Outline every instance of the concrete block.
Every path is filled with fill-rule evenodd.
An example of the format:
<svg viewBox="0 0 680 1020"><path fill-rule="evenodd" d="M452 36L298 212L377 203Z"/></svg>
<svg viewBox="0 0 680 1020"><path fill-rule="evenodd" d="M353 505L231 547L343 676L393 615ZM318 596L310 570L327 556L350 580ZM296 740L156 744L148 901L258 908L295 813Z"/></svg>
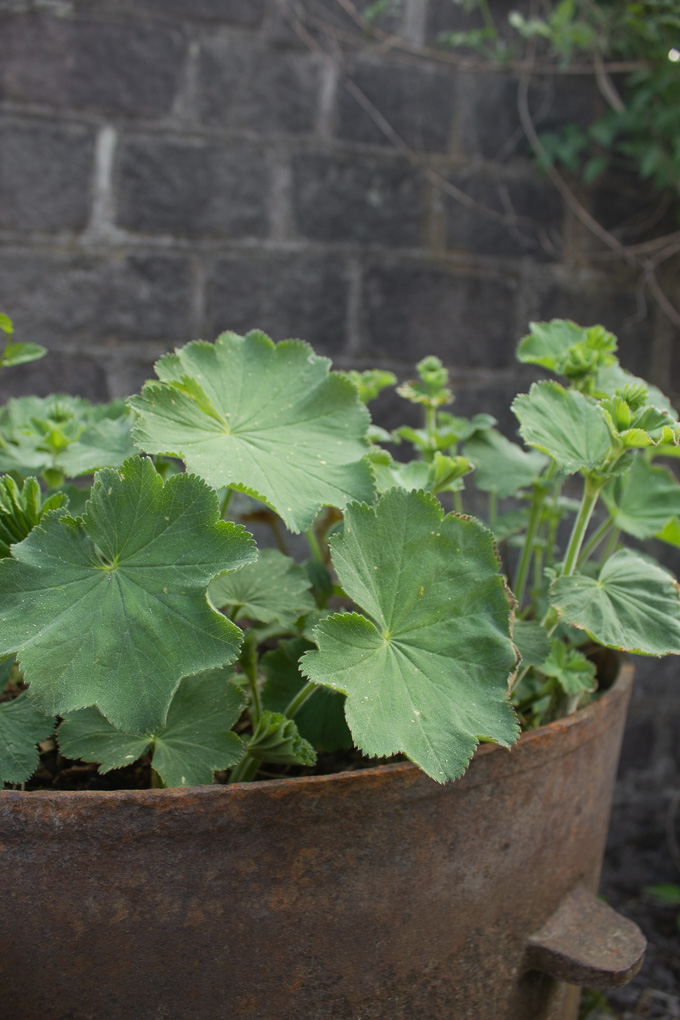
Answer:
<svg viewBox="0 0 680 1020"><path fill-rule="evenodd" d="M394 263L373 266L365 274L362 310L363 326L362 356L406 359L413 363L428 354L436 354L447 364L478 368L502 368L514 363L515 282L510 278L459 274L443 264Z"/></svg>
<svg viewBox="0 0 680 1020"><path fill-rule="evenodd" d="M311 239L331 242L343 241L394 246L417 246L423 244L426 212L423 177L405 161L387 161L348 156L301 154L293 158L293 204L295 224L298 234Z"/></svg>
<svg viewBox="0 0 680 1020"><path fill-rule="evenodd" d="M99 347L116 346L121 343L142 344L146 341L181 342L190 339L190 272L187 260L179 255L133 254L122 256L76 255L4 248L0 253L0 308L14 320L16 341L35 342L60 349L88 349L94 359ZM52 387L69 388L67 384L54 378Z"/></svg>
<svg viewBox="0 0 680 1020"><path fill-rule="evenodd" d="M36 14L19 13L0 16L0 37L3 41L3 58L0 64L0 98L15 101L40 103L55 107L116 113L134 117L161 117L171 110L179 85L186 46L184 38L174 29L159 25L121 24L111 22L55 18Z"/></svg>
<svg viewBox="0 0 680 1020"><path fill-rule="evenodd" d="M649 316L641 318L636 292L636 282L632 279L606 279L594 273L571 274L565 281L555 280L543 286L535 283L531 285L525 326L531 321L542 321L554 318L568 318L584 326L601 324L618 337L618 356L624 368L647 379L650 375L651 350L654 336L653 323Z"/></svg>
<svg viewBox="0 0 680 1020"><path fill-rule="evenodd" d="M235 42L221 37L206 40L201 46L198 76L198 114L202 124L256 133L287 134L307 133L313 130L320 79L320 65L313 55L287 50L266 49L259 44L248 41Z"/></svg>
<svg viewBox="0 0 680 1020"><path fill-rule="evenodd" d="M94 402L105 402L113 397L109 389L105 366L92 355L78 353L74 354L52 351L41 360L5 369L0 373L0 406L13 397L34 395L45 397L57 392L85 397Z"/></svg>
<svg viewBox="0 0 680 1020"><path fill-rule="evenodd" d="M118 197L117 224L132 232L171 235L178 237L224 237L263 236L267 230L267 198L269 174L263 151L246 146L227 146L215 144L190 143L138 136L126 139L121 150L118 173Z"/></svg>
<svg viewBox="0 0 680 1020"><path fill-rule="evenodd" d="M0 229L49 232L65 230L78 231L86 225L90 207L90 193L94 147L94 131L83 126L54 124L38 119L20 120L2 117L0 123Z"/></svg>
<svg viewBox="0 0 680 1020"><path fill-rule="evenodd" d="M242 333L254 328L262 328L275 342L287 338L300 338L309 341L318 353L334 355L341 351L345 342L345 324L348 290L344 263L339 259L298 252L265 253L260 252L239 256L229 256L216 260L209 277L204 338L212 340L222 331L229 329Z"/></svg>
<svg viewBox="0 0 680 1020"><path fill-rule="evenodd" d="M395 63L380 63L358 62L348 69L350 78L408 146L417 151L428 152L446 152L449 147L453 115L457 99L454 75L429 66L413 66ZM337 137L347 141L374 145L393 146L392 142L351 94L339 86Z"/></svg>
<svg viewBox="0 0 680 1020"><path fill-rule="evenodd" d="M560 197L550 183L538 180L534 173L520 178L497 174L467 173L453 178L452 183L473 200L491 210L510 218L514 216L526 222L504 223L485 215L483 211L467 207L450 196L445 196L446 240L448 249L460 249L474 255L509 256L531 256L533 260L544 261L559 258L562 242L563 207Z"/></svg>

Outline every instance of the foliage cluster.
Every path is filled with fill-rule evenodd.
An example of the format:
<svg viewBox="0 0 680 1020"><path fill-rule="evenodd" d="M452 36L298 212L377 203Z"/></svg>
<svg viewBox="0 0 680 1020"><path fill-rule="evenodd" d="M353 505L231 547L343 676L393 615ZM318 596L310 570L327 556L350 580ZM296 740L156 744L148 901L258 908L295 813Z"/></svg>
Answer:
<svg viewBox="0 0 680 1020"><path fill-rule="evenodd" d="M588 185L612 167L632 168L658 190L680 191L680 12L675 0L564 0L539 4L539 13L531 17L511 10L506 27L497 24L486 0L463 0L465 13L481 15L482 27L441 35L439 42L443 46L473 48L489 60L505 65L524 58L526 43L531 45L537 62L544 58L559 67L583 65L592 68L609 106L603 115L596 114L589 125L568 123L558 131L540 134L542 150L539 163L555 162L580 175ZM624 74L607 75L606 64L632 65Z"/></svg>
<svg viewBox="0 0 680 1020"><path fill-rule="evenodd" d="M656 459L680 456L680 424L662 393L619 368L612 333L556 320L533 325L518 347L518 358L560 378L537 382L512 403L525 447L502 436L489 413L463 419L446 409L454 399L447 369L432 355L397 392L422 413L422 424L388 432L372 424L366 404L397 380L385 372L341 373L299 339L275 344L260 331L189 343L156 363L157 377L126 403L99 407L68 396L12 398L0 414L0 554L0 781L7 783L48 785L82 760L107 771L137 769L154 785L178 786L242 780L314 767L318 754L351 754L352 745L371 758L405 755L440 783L461 776L480 740L511 746L523 727L533 727L576 709L597 694L595 668L583 640L655 656L680 651L680 598L674 578L645 553L620 547L621 534L680 545L680 485ZM488 507L487 524L465 514L471 478ZM259 551L244 524L269 524L277 546ZM302 534L310 551L297 562L289 553ZM596 504L604 513L591 524Z"/></svg>

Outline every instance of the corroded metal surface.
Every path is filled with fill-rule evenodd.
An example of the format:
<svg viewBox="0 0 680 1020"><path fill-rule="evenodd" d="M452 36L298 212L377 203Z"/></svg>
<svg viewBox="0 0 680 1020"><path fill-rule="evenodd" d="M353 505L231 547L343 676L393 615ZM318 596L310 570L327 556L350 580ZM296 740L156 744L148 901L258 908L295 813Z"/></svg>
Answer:
<svg viewBox="0 0 680 1020"><path fill-rule="evenodd" d="M623 986L638 972L646 947L645 939L637 925L619 914L580 885L566 896L556 911L538 932L533 933L527 941L526 965L573 984L607 988Z"/></svg>
<svg viewBox="0 0 680 1020"><path fill-rule="evenodd" d="M5 1015L15 1020L45 1016L74 1020L412 1020L574 1020L578 1001L573 989L536 970L525 942L542 928L576 886L595 892L606 835L610 799L631 679L627 669L614 688L588 710L525 736L511 751L487 745L478 752L466 777L442 788L410 765L399 765L326 777L168 791L0 794L0 1000Z"/></svg>

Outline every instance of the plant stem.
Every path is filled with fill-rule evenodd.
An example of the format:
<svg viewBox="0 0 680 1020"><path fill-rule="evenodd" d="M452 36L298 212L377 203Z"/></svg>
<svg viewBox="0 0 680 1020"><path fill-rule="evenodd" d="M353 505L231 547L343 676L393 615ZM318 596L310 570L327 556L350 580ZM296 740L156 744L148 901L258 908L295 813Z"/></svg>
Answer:
<svg viewBox="0 0 680 1020"><path fill-rule="evenodd" d="M320 546L316 535L313 528L309 528L306 532L307 541L314 560L320 563L324 562Z"/></svg>
<svg viewBox="0 0 680 1020"><path fill-rule="evenodd" d="M221 503L219 513L220 519L224 518L224 516L227 510L234 491L231 487L228 487L224 497Z"/></svg>
<svg viewBox="0 0 680 1020"><path fill-rule="evenodd" d="M514 593L520 607L523 601L529 569L534 549L534 545L538 529L541 521L546 488L540 483L534 483L532 501L525 540L514 584Z"/></svg>
<svg viewBox="0 0 680 1020"><path fill-rule="evenodd" d="M498 31L493 17L491 14L487 0L479 0L478 7L483 19L486 30L490 33L491 36L495 41L498 37Z"/></svg>
<svg viewBox="0 0 680 1020"><path fill-rule="evenodd" d="M563 568L559 576L569 576L574 573L577 564L585 534L594 508L604 481L595 481L591 476L586 475L583 495L578 514L574 523L566 553Z"/></svg>
<svg viewBox="0 0 680 1020"><path fill-rule="evenodd" d="M496 491L489 491L488 496L488 508L489 526L493 529L496 523L498 514L498 496Z"/></svg>
<svg viewBox="0 0 680 1020"><path fill-rule="evenodd" d="M257 773L260 763L247 752L241 760L232 770L228 780L229 784L240 782L246 782L252 780Z"/></svg>
<svg viewBox="0 0 680 1020"><path fill-rule="evenodd" d="M298 692L285 709L283 714L289 718L292 719L311 696L318 689L318 685L310 681Z"/></svg>
<svg viewBox="0 0 680 1020"><path fill-rule="evenodd" d="M432 448L429 452L427 460L431 460L436 440L437 420L437 408L426 404L425 409L425 423L428 441L428 445Z"/></svg>
<svg viewBox="0 0 680 1020"><path fill-rule="evenodd" d="M251 696L250 712L253 728L259 723L262 713L262 705L257 682L257 649L255 641L248 635L245 639L240 658L240 663L247 678Z"/></svg>
<svg viewBox="0 0 680 1020"><path fill-rule="evenodd" d="M274 517L269 522L269 523L277 545L280 551L285 555L290 555L280 530L278 518Z"/></svg>
<svg viewBox="0 0 680 1020"><path fill-rule="evenodd" d="M620 529L615 527L610 536L601 558L600 565L601 566L606 562L616 549L620 535Z"/></svg>
<svg viewBox="0 0 680 1020"><path fill-rule="evenodd" d="M464 514L463 502L462 491L457 489L453 494L454 498L454 509L457 514Z"/></svg>
<svg viewBox="0 0 680 1020"><path fill-rule="evenodd" d="M606 535L613 524L613 518L610 516L599 525L583 548L578 559L577 567L579 567L586 562Z"/></svg>

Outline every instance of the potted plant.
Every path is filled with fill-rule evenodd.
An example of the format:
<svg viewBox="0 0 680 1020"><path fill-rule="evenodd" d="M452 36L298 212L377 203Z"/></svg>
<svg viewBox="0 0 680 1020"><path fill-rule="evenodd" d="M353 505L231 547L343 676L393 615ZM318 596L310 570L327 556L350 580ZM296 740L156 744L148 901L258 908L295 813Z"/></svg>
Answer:
<svg viewBox="0 0 680 1020"><path fill-rule="evenodd" d="M679 455L680 426L664 395L619 368L612 333L558 320L533 324L517 355L566 381L540 380L512 403L527 450L502 436L489 414L462 420L443 409L452 401L445 367L428 357L399 394L424 410L423 425L386 432L371 424L366 404L395 379L385 372L336 373L301 340L274 344L260 331L189 344L158 361L155 380L127 402L100 409L70 397L10 399L0 418L0 650L5 685L0 721L0 857L5 865L0 988L12 1016L109 1017L393 1018L575 1017L579 984L623 984L638 968L645 943L637 928L594 899L630 679L629 670L612 685L605 648L659 655L680 651L680 598L675 580L645 553L619 547L620 534L680 543L680 486L654 458ZM488 523L464 513L469 475L488 504ZM271 528L277 546L259 552L245 525ZM300 564L288 553L303 534L310 551ZM395 443L415 448L407 463L384 448Z"/></svg>

